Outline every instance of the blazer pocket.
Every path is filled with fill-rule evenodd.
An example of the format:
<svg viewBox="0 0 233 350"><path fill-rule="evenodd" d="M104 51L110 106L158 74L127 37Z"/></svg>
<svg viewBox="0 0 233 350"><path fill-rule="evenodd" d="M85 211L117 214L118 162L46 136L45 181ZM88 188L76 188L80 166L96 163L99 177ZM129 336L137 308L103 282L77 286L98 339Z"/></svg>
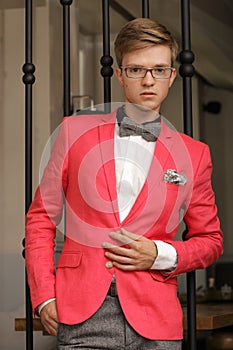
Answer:
<svg viewBox="0 0 233 350"><path fill-rule="evenodd" d="M62 253L58 262L57 268L64 268L68 267L71 268L75 268L79 266L81 262L83 253L81 252L77 252L73 253Z"/></svg>
<svg viewBox="0 0 233 350"><path fill-rule="evenodd" d="M149 272L152 278L156 281L169 284L178 285L177 278L173 276L174 277L170 277L168 272L168 274L167 274L160 272L157 270L150 270Z"/></svg>

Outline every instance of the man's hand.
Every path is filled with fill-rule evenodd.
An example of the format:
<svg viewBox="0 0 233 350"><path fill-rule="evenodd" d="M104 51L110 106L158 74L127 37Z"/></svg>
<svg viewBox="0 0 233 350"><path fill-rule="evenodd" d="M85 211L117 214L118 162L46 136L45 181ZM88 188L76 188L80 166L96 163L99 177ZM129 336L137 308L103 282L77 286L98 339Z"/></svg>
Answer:
<svg viewBox="0 0 233 350"><path fill-rule="evenodd" d="M153 264L158 254L157 247L153 241L142 236L137 235L127 231L122 228L119 231L110 233L110 237L115 240L121 243L128 246L128 248L111 244L112 243L104 242L102 247L106 249L105 255L110 261L106 265L106 267L110 268L114 266L120 269L125 271L146 270L150 268Z"/></svg>
<svg viewBox="0 0 233 350"><path fill-rule="evenodd" d="M57 334L58 321L56 305L56 301L54 300L44 306L41 311L40 315L41 321L46 331L51 335L52 335L56 336Z"/></svg>

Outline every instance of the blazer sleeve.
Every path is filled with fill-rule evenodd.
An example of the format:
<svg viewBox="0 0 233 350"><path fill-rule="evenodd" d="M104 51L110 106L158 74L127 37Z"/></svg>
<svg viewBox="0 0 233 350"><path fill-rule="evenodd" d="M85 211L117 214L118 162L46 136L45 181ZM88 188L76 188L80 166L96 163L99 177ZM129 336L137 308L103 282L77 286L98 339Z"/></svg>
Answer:
<svg viewBox="0 0 233 350"><path fill-rule="evenodd" d="M173 241L172 244L176 249L178 256L178 262L177 267L173 272L169 274L169 278L179 274L198 269L203 269L215 262L223 252L223 235L221 230L215 202L215 198L211 183L212 165L209 149L207 145L202 144L203 148L195 171L192 196L184 217L184 221L187 229L187 233L185 241Z"/></svg>
<svg viewBox="0 0 233 350"><path fill-rule="evenodd" d="M61 125L54 143L48 163L44 171L40 184L37 189L33 200L26 216L25 250L26 266L27 273L33 309L43 302L51 298L55 298L55 282L54 259L54 241L56 233L56 225L61 221L63 210L63 200L67 185L68 149L67 124L65 117Z"/></svg>

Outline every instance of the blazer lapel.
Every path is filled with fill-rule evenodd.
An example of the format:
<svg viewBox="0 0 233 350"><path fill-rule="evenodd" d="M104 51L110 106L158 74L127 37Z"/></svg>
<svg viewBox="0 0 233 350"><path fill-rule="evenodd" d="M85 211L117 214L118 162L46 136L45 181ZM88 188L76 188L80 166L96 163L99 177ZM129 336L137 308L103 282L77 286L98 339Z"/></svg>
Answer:
<svg viewBox="0 0 233 350"><path fill-rule="evenodd" d="M157 141L155 149L154 157L159 163L162 169L165 169L166 165L169 160L172 153L172 147L174 142L174 138L173 136L174 132L166 125L163 119L162 118L161 124L162 122L162 128L161 133Z"/></svg>
<svg viewBox="0 0 233 350"><path fill-rule="evenodd" d="M112 205L112 209L117 221L118 225L120 224L118 204L117 200L116 179L115 165L114 154L114 134L116 119L116 112L109 114L103 115L102 122L103 122L99 127L99 144L104 173L110 199Z"/></svg>

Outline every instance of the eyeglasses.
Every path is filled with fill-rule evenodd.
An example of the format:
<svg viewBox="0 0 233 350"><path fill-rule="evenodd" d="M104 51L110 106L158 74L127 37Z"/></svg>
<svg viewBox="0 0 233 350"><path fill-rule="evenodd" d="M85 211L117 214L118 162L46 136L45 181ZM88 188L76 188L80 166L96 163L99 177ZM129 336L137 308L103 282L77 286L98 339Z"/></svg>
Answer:
<svg viewBox="0 0 233 350"><path fill-rule="evenodd" d="M148 71L150 72L153 78L160 79L168 79L170 78L172 73L175 69L176 68L168 67L158 67L150 68L125 66L121 66L120 68L125 71L127 77L136 79L139 78L145 78L146 75Z"/></svg>

